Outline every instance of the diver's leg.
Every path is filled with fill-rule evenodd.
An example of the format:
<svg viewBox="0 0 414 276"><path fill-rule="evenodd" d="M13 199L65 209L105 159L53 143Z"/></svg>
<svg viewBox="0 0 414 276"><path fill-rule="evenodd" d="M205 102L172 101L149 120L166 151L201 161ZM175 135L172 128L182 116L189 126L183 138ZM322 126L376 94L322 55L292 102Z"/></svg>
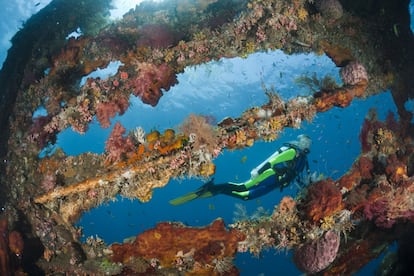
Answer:
<svg viewBox="0 0 414 276"><path fill-rule="evenodd" d="M266 175L265 174L266 178L258 177L254 179L250 179L241 185L237 185L237 189L233 189L232 196L240 198L247 200L256 198L268 193L277 187L276 176L270 173Z"/></svg>
<svg viewBox="0 0 414 276"><path fill-rule="evenodd" d="M216 185L210 187L209 189L214 195L219 194L223 194L227 195L241 199L246 199L247 196L249 192L244 183L235 183L227 182L229 183L214 184Z"/></svg>
<svg viewBox="0 0 414 276"><path fill-rule="evenodd" d="M244 199L244 197L240 195L234 194L238 192L248 192L244 184L230 183L214 184L213 180L210 180L202 186L197 190L195 191L169 201L170 204L175 205L180 205L189 201L199 198L205 198L214 196L218 194L224 194L229 195L235 197Z"/></svg>

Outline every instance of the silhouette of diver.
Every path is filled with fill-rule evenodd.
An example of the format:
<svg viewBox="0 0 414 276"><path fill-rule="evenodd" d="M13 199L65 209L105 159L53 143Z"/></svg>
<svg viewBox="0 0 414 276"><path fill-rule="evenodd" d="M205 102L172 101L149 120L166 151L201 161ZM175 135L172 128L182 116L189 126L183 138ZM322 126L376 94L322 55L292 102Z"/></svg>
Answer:
<svg viewBox="0 0 414 276"><path fill-rule="evenodd" d="M307 157L311 144L311 140L309 136L301 134L297 137L297 141L293 141L286 143L257 167L251 171L251 178L245 182L239 183L234 183L230 182L221 184L214 184L213 179L208 182L195 191L170 201L171 205L179 205L198 198L204 198L214 196L218 194L223 194L246 200L253 199L268 193L277 188L281 191L296 179L299 183L303 182L300 175L305 168L309 175L309 167Z"/></svg>

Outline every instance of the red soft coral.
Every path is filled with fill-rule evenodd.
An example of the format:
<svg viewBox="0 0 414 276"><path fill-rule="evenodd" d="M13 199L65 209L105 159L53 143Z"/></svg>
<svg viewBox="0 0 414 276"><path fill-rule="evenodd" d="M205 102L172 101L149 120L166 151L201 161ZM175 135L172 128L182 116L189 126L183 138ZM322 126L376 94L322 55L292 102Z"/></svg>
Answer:
<svg viewBox="0 0 414 276"><path fill-rule="evenodd" d="M111 124L109 119L115 117L118 112L120 116L121 115L127 110L129 106L129 102L127 98L122 96L123 97L118 97L111 101L98 103L96 109L96 115L97 119L102 127L104 128L108 128Z"/></svg>
<svg viewBox="0 0 414 276"><path fill-rule="evenodd" d="M374 166L371 159L365 156L361 156L358 161L360 176L364 179L371 179L372 177L372 173L371 173L374 168Z"/></svg>
<svg viewBox="0 0 414 276"><path fill-rule="evenodd" d="M371 109L365 119L361 129L359 137L361 144L363 153L367 153L367 152L371 151L371 148L374 143L373 138L373 133L378 129L382 127L384 127L384 123L379 121L378 120L376 112L374 109Z"/></svg>
<svg viewBox="0 0 414 276"><path fill-rule="evenodd" d="M138 66L139 71L139 75L133 81L133 94L140 97L144 103L149 104L152 106L157 106L159 99L163 94L161 89L168 90L170 89L170 87L177 83L176 75L172 69L166 64L162 64L158 66L150 63L143 62Z"/></svg>
<svg viewBox="0 0 414 276"><path fill-rule="evenodd" d="M137 41L137 46L140 47L165 48L174 45L177 41L176 33L173 32L167 25L159 24L148 24L143 26L140 30L140 37Z"/></svg>
<svg viewBox="0 0 414 276"><path fill-rule="evenodd" d="M118 121L114 127L106 143L105 149L107 153L106 163L111 163L119 161L129 152L132 152L134 148L134 145L130 137L123 137L126 131L126 130Z"/></svg>

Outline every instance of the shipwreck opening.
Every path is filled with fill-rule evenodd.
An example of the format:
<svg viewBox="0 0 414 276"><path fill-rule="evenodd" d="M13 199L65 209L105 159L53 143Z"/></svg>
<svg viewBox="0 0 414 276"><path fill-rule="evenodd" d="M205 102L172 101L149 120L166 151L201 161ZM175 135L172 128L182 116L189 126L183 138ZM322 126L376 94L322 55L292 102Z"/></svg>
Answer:
<svg viewBox="0 0 414 276"><path fill-rule="evenodd" d="M330 272L351 274L380 254L379 250L399 239L402 232L408 233L414 220L413 189L414 132L411 83L413 36L409 27L408 2L377 1L375 5L360 1L257 0L196 0L145 1L114 21L108 20L111 13L110 1L74 1L69 8L65 1L55 0L30 19L12 40L13 44L0 76L2 90L0 122L5 131L0 133L2 202L0 225L1 256L9 257L14 266L0 266L0 274L11 274L29 262L42 271L78 274L161 273L238 274L238 267L248 274L257 273L257 267L246 264L252 255L269 257L261 260L260 269L271 271L275 261L286 258L271 256L276 251L291 250L296 267L307 273ZM293 140L301 133L308 134L313 141L308 158L310 171L303 186L293 184L244 203L222 195L190 201L186 205L170 206L168 201L195 189L213 177L215 183L244 181L250 177L249 172L282 144ZM22 250L33 240L40 244L32 260L21 262ZM362 247L365 258L353 259L353 252ZM313 256L318 262L305 257L316 248L324 249ZM286 274L299 273L289 261ZM273 170L278 176L283 177L284 170ZM176 233L184 233L185 239L178 240ZM318 256L330 251L329 259ZM140 234L133 239L122 240Z"/></svg>
<svg viewBox="0 0 414 276"><path fill-rule="evenodd" d="M77 155L87 152L102 154L105 150L105 144L116 122L120 122L128 133L141 126L146 134L156 130L162 132L167 129L173 129L178 132L180 124L192 113L212 118L214 123L218 123L227 117L238 117L247 109L265 104L268 99L263 86L270 87L285 101L299 96L309 96L321 87L325 78L331 79L341 85L339 69L326 55L304 54L289 55L279 50L253 54L244 58L224 59L186 68L183 73L177 75L178 83L166 92L155 107L142 103L139 97L130 96L131 104L125 113L111 118L111 126L103 129L95 117L86 133L80 134L69 128L59 133L54 147L59 148L69 155ZM311 122L300 122L297 129L293 128L275 132L278 137L277 141L270 143L259 142L244 150L225 150L213 161L216 166L215 180L219 182L230 181L241 181L247 178L250 171L281 144L294 140L298 134L305 133L311 136L313 144L309 159L311 174L317 177L337 179L347 171L361 152L358 136L364 118L371 108L379 108L379 119L384 120L389 112L397 112L392 102L391 93L387 92L367 99L355 100L348 108L334 108L330 111L318 114ZM96 235L109 243L119 242L128 237L154 226L157 221L169 220L186 221L189 225L200 226L207 224L219 214L228 224L233 221L234 204L239 202L230 200L221 206L222 197L214 198L194 207L185 206L177 213L176 207L170 208L168 201L181 193L186 193L201 185L205 179L196 177L188 179L184 175L184 179L173 179L163 188L154 190L155 194L149 202L142 203L138 200L131 201L118 195L116 202L102 202L103 206L87 211L76 224L83 228L83 239ZM252 214L260 206L269 211L274 201L279 201L284 194L294 196L299 189L292 186L286 193L277 195L273 193L266 198L253 203L247 202L240 202L248 206L247 210ZM116 74L121 64L113 63L104 70L98 70L83 78L82 85L89 78L105 79ZM119 236L104 231L112 222L118 225L126 231L118 231ZM198 211L193 214L209 212L212 216L205 216L201 219L196 215L192 216L185 212L186 208ZM155 216L149 212L158 208L172 212L162 211ZM133 223L133 214L140 214L140 223ZM337 156L341 156L341 166L337 166ZM337 132L334 139L326 137ZM342 123L346 121L353 122L347 126ZM378 107L378 102L385 103L382 107ZM225 171L230 174L226 181ZM126 212L113 210L130 210Z"/></svg>
<svg viewBox="0 0 414 276"><path fill-rule="evenodd" d="M337 179L347 172L361 152L359 135L364 119L372 109L376 109L379 120L385 120L390 112L396 113L396 108L392 101L391 92L385 92L378 95L369 97L368 99L356 100L346 109L336 108L317 115L312 122L304 122L299 129L288 128L279 133L278 139L273 142L257 142L251 147L240 150L225 150L213 161L216 166L214 177L217 183L228 181L240 182L248 178L251 170L282 144L296 139L297 134L305 133L311 136L313 142L309 158L310 172L316 177ZM187 193L202 185L205 180L197 178L191 179L183 179L173 179L164 187L160 189L155 189L151 200L143 203L138 200L130 200L120 196L113 202L107 202L84 213L76 224L83 228L83 239L97 235L108 243L121 242L125 239L154 226L157 222L169 220L176 221L185 221L188 225L199 226L205 225L218 216L224 218L225 222L229 224L233 222L234 218L235 205L240 204L245 206L248 214L253 214L260 206L269 213L272 209L275 201L279 201L284 196L289 195L294 197L297 193L299 188L293 184L282 193L275 191L258 200L248 201L240 201L222 196L191 202L182 206L171 206L168 201L183 194ZM107 228L115 224L124 231L106 232ZM346 124L342 122L352 122L352 124ZM139 218L139 223L134 222ZM377 103L382 103L380 107Z"/></svg>

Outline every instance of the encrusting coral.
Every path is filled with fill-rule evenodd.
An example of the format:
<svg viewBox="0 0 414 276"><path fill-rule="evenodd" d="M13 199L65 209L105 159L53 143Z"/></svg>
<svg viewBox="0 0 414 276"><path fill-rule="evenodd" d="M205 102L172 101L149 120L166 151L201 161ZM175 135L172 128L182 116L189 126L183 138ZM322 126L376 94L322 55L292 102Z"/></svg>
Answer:
<svg viewBox="0 0 414 276"><path fill-rule="evenodd" d="M9 231L8 222L8 217L3 215L0 218L0 275L25 275L22 269L21 258L24 248L24 243L22 235L16 231Z"/></svg>
<svg viewBox="0 0 414 276"><path fill-rule="evenodd" d="M343 15L343 9L342 5L339 0L315 0L315 6L318 11L324 16L325 16L329 19L336 20L342 17Z"/></svg>
<svg viewBox="0 0 414 276"><path fill-rule="evenodd" d="M198 275L238 275L238 271L232 264L231 260L235 255L237 251L237 244L244 239L244 234L234 229L226 230L223 220L217 219L209 226L197 228L193 227L188 227L178 223L171 223L167 222L159 223L154 229L149 229L138 235L133 243L113 244L110 248L113 252L111 259L114 262L120 262L126 264L132 258L136 259L141 258L145 259L149 265L152 259L155 264L148 266L147 271L159 271L162 269L175 268L182 272ZM227 258L230 258L230 266L226 267L219 264Z"/></svg>
<svg viewBox="0 0 414 276"><path fill-rule="evenodd" d="M170 178L174 176L173 171L166 169L160 174L151 173L155 167L160 168L167 167L172 157L168 157L136 166L128 166L113 172L108 173L97 177L91 177L83 181L64 188L58 188L42 196L36 197L35 202L49 205L53 209L60 213L64 221L68 223L72 222L86 209L91 208L103 202L111 199L118 193L131 198L138 198L143 202L147 201L151 198L152 188L161 187L167 184ZM152 176L145 180L145 185L140 184L144 178L148 174ZM67 201L57 201L63 197L67 197ZM130 182L128 186L121 184Z"/></svg>

